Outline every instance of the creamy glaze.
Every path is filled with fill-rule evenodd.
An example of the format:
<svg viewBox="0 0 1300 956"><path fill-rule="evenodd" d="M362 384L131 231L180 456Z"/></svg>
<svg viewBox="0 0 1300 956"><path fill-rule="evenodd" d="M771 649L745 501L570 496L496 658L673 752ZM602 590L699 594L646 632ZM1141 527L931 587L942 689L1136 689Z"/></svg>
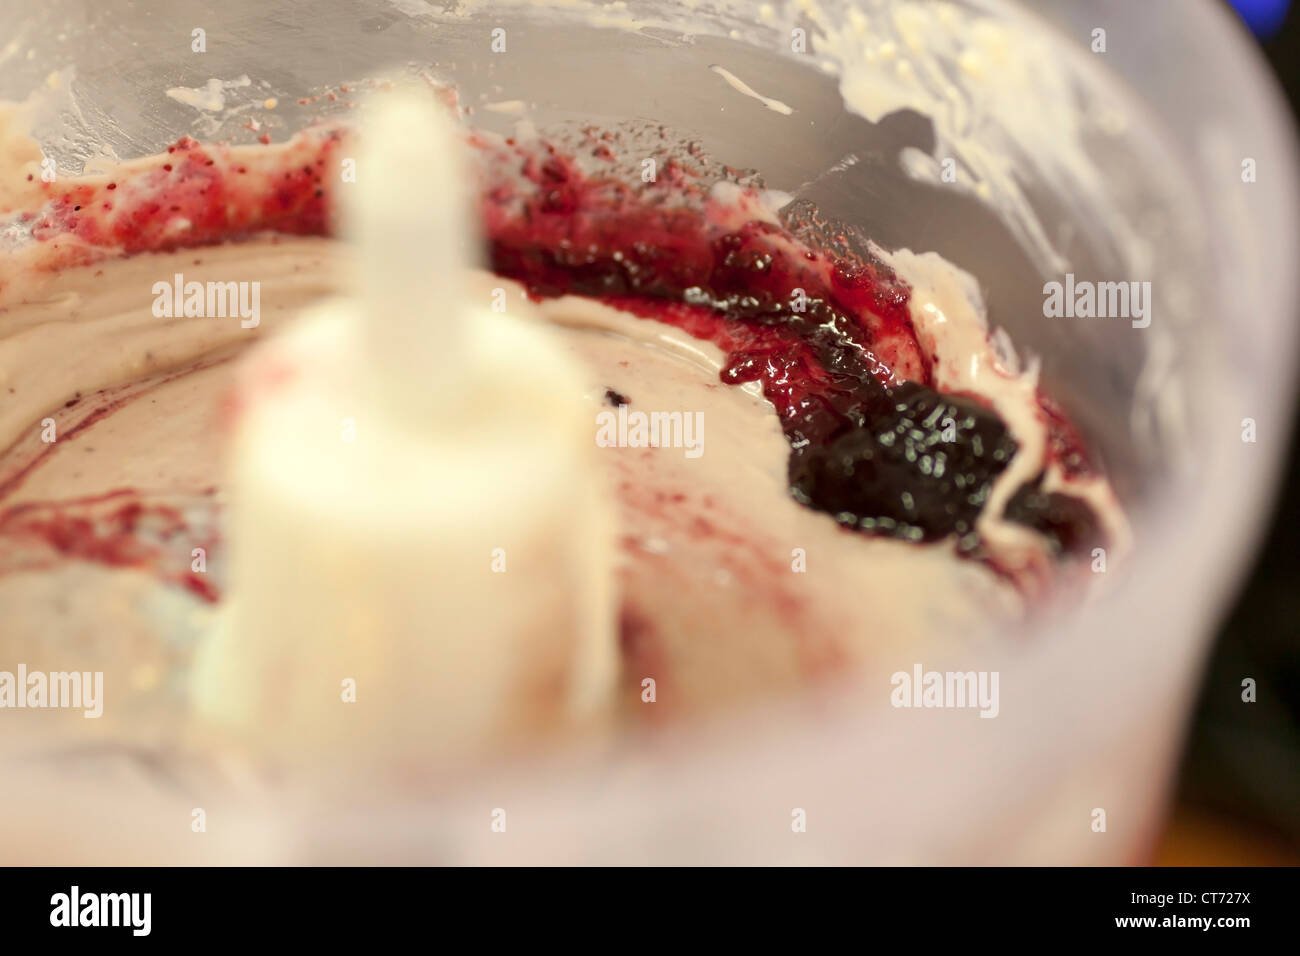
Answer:
<svg viewBox="0 0 1300 956"><path fill-rule="evenodd" d="M691 461L678 449L602 448L598 457L618 492L627 679L655 676L674 689L660 713L704 711L841 672L911 640L961 635L970 640L1019 616L1022 599L1011 586L977 563L957 559L948 543L924 547L845 532L829 517L800 507L788 495L785 473L788 448L770 404L749 390L726 387L717 380L722 353L668 325L634 317L586 299L567 297L541 303L538 312L563 330L564 346L591 371L584 390L594 421L611 387L639 409L701 411L707 424L703 456ZM183 252L115 259L49 276L38 299L0 314L0 353L10 356L10 378L23 386L5 410L6 440L23 439L3 461L9 466L20 448L35 446L40 418L77 393L224 357L281 325L298 311L334 291L342 244L318 239L280 238ZM129 483L155 492L195 495L221 478L219 413L235 364L226 362L183 375L55 448L3 504L85 496ZM237 319L155 319L150 312L150 282L179 268L195 275L261 274L267 318L257 330L242 330ZM39 328L55 375L25 377L18 347ZM35 588L27 594L9 582L10 606L52 623L54 610ZM476 282L511 288L510 301L521 301L522 292L498 277L483 274ZM54 317L59 302L74 302L84 319ZM95 574L137 581L140 571L120 569ZM71 608L89 623L96 610L87 604ZM29 663L37 667L39 647L30 648Z"/></svg>
<svg viewBox="0 0 1300 956"><path fill-rule="evenodd" d="M772 409L753 387L732 389L718 382L721 353L669 326L624 314L586 299L564 298L542 303L539 313L563 330L566 347L592 371L585 393L595 416L607 388L629 396L635 409L703 412L707 424L704 456L689 460L677 449L607 449L599 456L620 493L625 657L629 679L667 674L677 690L662 712L703 710L839 673L903 643L960 636L968 642L1019 618L1023 596L981 564L957 559L949 542L922 546L846 533L830 517L798 507L786 491L786 444ZM51 273L40 270L45 259L59 261L58 242L25 246L0 277L0 388L12 390L0 413L0 447L12 448L1 467L9 473L36 453L40 419L77 397L170 375L180 376L152 394L162 407L126 406L45 455L9 492L14 502L96 494L123 483L178 495L220 482L218 410L230 389L230 357L307 306L338 291L336 277L348 267L345 248L330 240L266 237L234 244L100 261ZM1001 520L1001 509L1014 486L1042 468L1043 426L1031 408L1035 370L1020 371L1009 348L990 339L972 279L938 258L901 251L885 258L913 285L912 316L923 342L937 358L938 385L984 396L1008 423L1021 448L981 529L1012 568L1045 563L1043 540ZM264 319L257 329L243 329L238 319L158 318L150 310L153 283L180 271L189 280L260 280ZM781 197L755 197L718 186L710 201L735 208L736 217L772 220ZM15 164L29 170L40 155L19 137L1 140ZM508 287L517 302L521 290L494 276L480 275L476 284ZM80 467L76 455L96 441L95 468ZM1114 503L1103 484L1092 499L1104 507ZM708 636L699 635L700 621L714 622ZM37 601L36 618L50 609Z"/></svg>

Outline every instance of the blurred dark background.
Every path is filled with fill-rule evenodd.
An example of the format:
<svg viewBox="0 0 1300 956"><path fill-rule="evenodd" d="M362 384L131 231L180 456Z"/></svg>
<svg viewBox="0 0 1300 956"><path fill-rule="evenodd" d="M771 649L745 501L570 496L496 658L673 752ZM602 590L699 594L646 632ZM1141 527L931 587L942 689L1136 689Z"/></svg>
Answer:
<svg viewBox="0 0 1300 956"><path fill-rule="evenodd" d="M1275 514L1248 583L1221 628L1206 675L1181 766L1176 809L1156 858L1160 863L1300 863L1300 457L1299 428L1290 437L1289 463ZM1232 5L1257 37L1291 103L1293 114L1300 115L1300 0L1233 0ZM1257 703L1243 703L1241 681L1248 676L1257 680Z"/></svg>

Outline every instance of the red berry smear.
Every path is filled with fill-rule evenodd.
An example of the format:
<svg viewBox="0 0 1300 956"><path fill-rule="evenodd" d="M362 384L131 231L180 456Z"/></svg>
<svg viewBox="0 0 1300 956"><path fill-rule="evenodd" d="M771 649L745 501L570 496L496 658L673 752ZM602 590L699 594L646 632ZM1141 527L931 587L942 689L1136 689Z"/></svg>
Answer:
<svg viewBox="0 0 1300 956"><path fill-rule="evenodd" d="M477 156L479 207L492 270L520 282L537 298L574 294L591 297L642 317L657 319L717 345L728 357L720 378L727 384L757 381L777 412L790 445L790 492L799 502L861 532L922 542L955 536L960 553L985 557L975 525L992 486L1017 449L1002 419L976 397L939 394L909 318L909 286L881 261L815 248L762 210L755 191L732 187L720 199L708 177L670 160L650 183L616 173L614 150L583 151L586 165L546 141L515 142L472 133L467 137ZM318 126L278 146L233 148L181 139L163 155L105 183L46 184L45 208L19 216L35 240L53 247L45 266L59 268L108 256L207 245L268 231L304 235L334 235L336 190L348 188L339 173L353 138L344 126ZM1095 515L1079 498L1040 490L1041 476L1016 491L1005 517L1039 531L1058 554L1089 548L1102 538ZM1073 477L1091 471L1076 432L1059 409L1044 398L1039 405L1049 431L1048 456Z"/></svg>

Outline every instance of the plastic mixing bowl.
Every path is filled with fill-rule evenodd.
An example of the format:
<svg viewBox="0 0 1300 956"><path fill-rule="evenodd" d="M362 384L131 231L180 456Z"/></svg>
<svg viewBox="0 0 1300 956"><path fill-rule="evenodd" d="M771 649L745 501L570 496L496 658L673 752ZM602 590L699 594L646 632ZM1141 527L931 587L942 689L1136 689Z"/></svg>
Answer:
<svg viewBox="0 0 1300 956"><path fill-rule="evenodd" d="M1099 450L1134 522L1135 553L1112 568L1105 595L1070 615L1045 615L1001 644L954 651L951 642L910 648L893 669L997 670L1002 676L998 719L889 708L888 690L771 707L740 722L680 728L650 746L634 740L473 777L438 800L348 811L249 798L222 807L227 824L189 841L189 808L202 794L170 795L149 811L98 788L84 834L66 829L87 798L39 775L10 801L62 860L670 862L1122 862L1140 860L1151 841L1211 631L1243 570L1270 501L1291 409L1296 303L1296 156L1289 115L1244 30L1220 4L1188 0L919 3L667 3L429 3L417 0L167 2L50 0L0 9L0 97L22 100L58 70L67 105L35 133L63 170L76 171L106 145L121 159L156 152L181 135L251 142L247 121L264 97L279 98L267 128L278 139L347 105L316 94L398 70L456 83L470 123L508 132L517 100L542 131L659 126L862 231L884 246L936 251L979 277L992 321L1043 362L1043 380ZM1042 284L1065 273L1152 283L1152 324L1044 317ZM202 112L164 92L217 80L228 110ZM727 84L716 65L790 109L770 109ZM927 173L951 157L967 178L950 188ZM489 831L495 807L511 810L509 839ZM791 809L807 810L808 832L791 837ZM1255 419L1259 442L1242 442L1244 418ZM192 29L206 31L206 53L192 51ZM492 52L495 28L505 30L506 51ZM1093 830L1096 808L1106 810L1106 832ZM1253 160L1257 181L1243 182L1244 161Z"/></svg>

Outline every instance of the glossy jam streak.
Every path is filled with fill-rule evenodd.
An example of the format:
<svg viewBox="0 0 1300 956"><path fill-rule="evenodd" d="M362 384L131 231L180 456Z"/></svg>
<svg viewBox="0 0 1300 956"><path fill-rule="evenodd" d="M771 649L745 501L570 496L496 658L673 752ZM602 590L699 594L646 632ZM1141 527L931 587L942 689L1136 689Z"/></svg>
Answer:
<svg viewBox="0 0 1300 956"><path fill-rule="evenodd" d="M718 345L729 356L721 377L728 384L756 381L777 411L791 448L788 479L795 499L857 530L915 541L932 541L954 535L961 553L981 552L975 524L994 483L1017 449L1001 418L971 398L938 394L910 323L907 286L881 262L848 262L808 249L778 225L758 219L735 223L733 212L701 199L680 203L681 183L635 191L619 183L586 175L554 152L544 164L520 164L534 190L501 186L487 191L483 204L493 270L523 283L536 297L581 294L675 326ZM1079 501L1026 488L1016 495L1007 517L1042 532L1057 550L1081 549L1099 537L1094 515ZM1064 420L1052 434L1062 450L1078 445ZM1087 467L1078 455L1074 471Z"/></svg>

